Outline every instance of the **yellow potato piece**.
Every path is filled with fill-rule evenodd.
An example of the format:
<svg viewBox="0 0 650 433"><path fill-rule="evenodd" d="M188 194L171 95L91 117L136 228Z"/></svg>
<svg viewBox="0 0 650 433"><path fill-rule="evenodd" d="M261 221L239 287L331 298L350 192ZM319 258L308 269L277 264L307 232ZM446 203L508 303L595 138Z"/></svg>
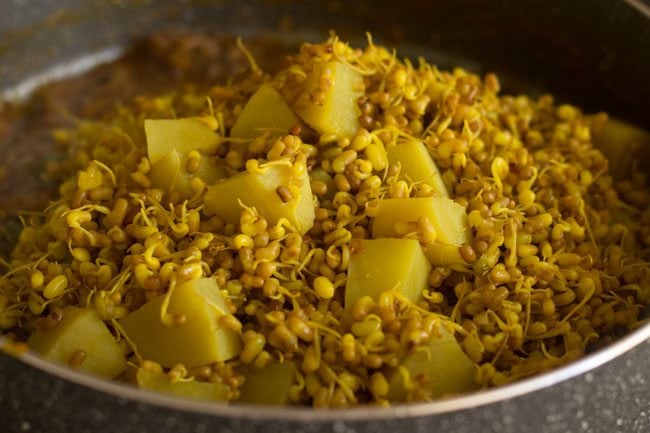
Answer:
<svg viewBox="0 0 650 433"><path fill-rule="evenodd" d="M438 266L443 265L465 265L458 249L462 244L471 242L471 234L468 224L465 208L450 199L442 197L421 197L419 198L391 199L383 199L379 201L377 214L372 223L372 233L374 238L389 237L402 237L395 230L397 224L409 224L416 226L418 219L424 216L430 221L436 232L436 240L434 244L423 246L425 253L431 264Z"/></svg>
<svg viewBox="0 0 650 433"><path fill-rule="evenodd" d="M250 368L241 369L245 377L244 383L240 389L240 395L239 402L254 404L283 406L289 404L289 391L291 387L296 381L295 374L289 363L286 362L282 363L274 363L267 366L260 370L255 371Z"/></svg>
<svg viewBox="0 0 650 433"><path fill-rule="evenodd" d="M187 159L187 155L179 153L177 150L173 149L166 154L155 163L148 174L153 186L160 188L168 192L176 191L180 193L181 197L185 199L191 198L196 192L192 187L192 179L199 177L206 185L210 185L219 180L227 177L228 173L224 165L218 163L206 156L202 157L197 171L193 173L189 173L186 169Z"/></svg>
<svg viewBox="0 0 650 433"><path fill-rule="evenodd" d="M438 196L448 198L449 194L441 175L431 156L428 152L424 143L418 140L409 140L409 141L391 146L386 146L386 152L389 164L399 164L401 167L400 178L415 183L424 183L430 185L434 190Z"/></svg>
<svg viewBox="0 0 650 433"><path fill-rule="evenodd" d="M336 61L330 61L316 66L309 74L302 94L293 105L295 113L320 134L333 134L340 136L352 137L357 131L359 127L358 117L362 114L357 104L358 98L363 95L363 77L356 71L346 64ZM319 89L322 77L330 77L331 87L325 91Z"/></svg>
<svg viewBox="0 0 650 433"><path fill-rule="evenodd" d="M112 334L94 310L74 307L65 307L62 317L57 326L50 330L34 332L27 341L29 347L51 360L71 365L78 369L109 378L114 378L126 369L126 361L123 353ZM85 355L85 359L78 363L83 357L79 358L81 350ZM78 352L76 356L77 362L73 361L75 352Z"/></svg>
<svg viewBox="0 0 650 433"><path fill-rule="evenodd" d="M468 269L464 265L468 265L462 257L460 253L458 245L447 245L436 242L430 245L423 246L424 252L430 263L435 266L450 266L456 270L465 271ZM456 265L460 265L460 267L454 266Z"/></svg>
<svg viewBox="0 0 650 433"><path fill-rule="evenodd" d="M271 137L283 135L293 126L301 124L299 119L289 106L280 93L268 84L263 84L251 97L247 103L231 129L230 136L238 138L254 138L263 134L268 131Z"/></svg>
<svg viewBox="0 0 650 433"><path fill-rule="evenodd" d="M650 133L626 122L616 119L610 118L603 124L595 124L593 130L593 139L594 143L603 153L608 158L610 172L615 179L621 179L637 164L640 169L648 168L646 161L645 154L650 148Z"/></svg>
<svg viewBox="0 0 650 433"><path fill-rule="evenodd" d="M438 335L432 336L430 342L425 345L416 348L404 358L399 367L387 369L386 375L389 385L389 391L387 398L392 401L412 401L411 395L416 389L408 389L402 369L407 370L410 383L424 384L424 389L428 399L432 399L463 392L476 387L474 379L475 366L464 352L454 337L441 326L438 326Z"/></svg>
<svg viewBox="0 0 650 433"><path fill-rule="evenodd" d="M219 325L219 317L230 314L214 278L200 278L183 283L174 288L170 298L167 313L172 316L181 315L185 317L185 323L176 326L164 324L160 317L165 295L159 296L119 321L127 336L135 345L139 354L144 358L154 361L165 367L171 367L182 362L188 368L228 360L238 355L241 348L241 340L238 333Z"/></svg>
<svg viewBox="0 0 650 433"><path fill-rule="evenodd" d="M361 250L351 257L348 272L348 276L345 291L345 308L351 308L357 300L364 296L369 296L377 301L381 293L393 290L398 292L413 303L418 302L422 298L422 293L428 286L428 278L431 270L431 266L424 254L418 241L413 239L377 239L363 241Z"/></svg>
<svg viewBox="0 0 650 433"><path fill-rule="evenodd" d="M225 180L218 182L209 188L204 199L206 208L228 222L238 224L242 210L239 201L246 206L255 208L259 214L266 218L269 224L276 224L281 218L285 218L303 234L307 232L313 225L315 216L313 200L307 169L300 175L296 175L291 167L283 165L271 165L256 173L245 171ZM291 198L285 202L277 192L280 187L290 190Z"/></svg>
<svg viewBox="0 0 650 433"><path fill-rule="evenodd" d="M145 119L144 126L146 135L148 156L151 163L154 164L170 151L175 149L181 154L187 154L190 150L195 150L203 154L212 155L217 149L219 145L218 136L208 124L203 119L196 117L172 119Z"/></svg>
<svg viewBox="0 0 650 433"><path fill-rule="evenodd" d="M436 240L442 244L458 246L470 241L470 233L467 220L467 215L464 207L450 199L441 197L419 197L415 198L395 199L383 199L379 201L377 215L374 219L372 225L373 237L395 237L395 223L417 222L420 217L424 216L431 222L436 231L437 236Z"/></svg>
<svg viewBox="0 0 650 433"><path fill-rule="evenodd" d="M229 387L223 383L201 382L193 380L189 381L181 380L183 381L172 382L167 374L163 373L152 372L144 369L138 369L136 376L136 381L138 386L143 389L163 393L172 394L176 396L198 400L221 401L227 401L230 391Z"/></svg>

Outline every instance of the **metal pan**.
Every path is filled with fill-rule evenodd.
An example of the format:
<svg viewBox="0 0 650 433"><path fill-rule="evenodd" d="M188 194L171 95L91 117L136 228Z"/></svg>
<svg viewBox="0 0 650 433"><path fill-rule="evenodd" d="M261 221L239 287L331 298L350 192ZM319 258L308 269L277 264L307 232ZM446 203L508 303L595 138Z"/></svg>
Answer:
<svg viewBox="0 0 650 433"><path fill-rule="evenodd" d="M487 70L499 73L508 92L548 90L591 111L604 110L645 127L650 127L650 82L650 6L639 0L566 1L556 0L516 0L356 1L181 1L165 0L153 1L11 0L0 4L0 93L16 96L29 90L24 81L91 53L101 53L107 58L134 38L171 24L182 24L195 29L216 28L244 35L268 33L283 36L279 24L291 21L293 39L321 39L331 27L345 39L360 39L369 30L379 42L414 50L422 49L443 67L458 64L480 72ZM310 409L215 405L155 394L88 376L47 362L29 353L17 358L0 353L0 432L96 433L145 432L165 433L208 432L388 432L392 431L517 433L522 432L650 432L650 325L645 325L614 343L570 365L536 377L498 388L437 402L397 406L385 409L365 407L346 410L316 411Z"/></svg>

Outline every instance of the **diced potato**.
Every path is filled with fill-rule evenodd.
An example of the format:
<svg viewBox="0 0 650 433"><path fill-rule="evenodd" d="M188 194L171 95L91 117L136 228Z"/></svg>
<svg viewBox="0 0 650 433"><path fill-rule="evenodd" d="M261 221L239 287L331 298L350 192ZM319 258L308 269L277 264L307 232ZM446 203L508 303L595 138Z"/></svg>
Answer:
<svg viewBox="0 0 650 433"><path fill-rule="evenodd" d="M377 214L372 223L372 229L373 237L396 237L395 224L402 223L417 222L420 217L426 217L432 224L436 231L437 236L436 240L442 244L459 246L464 243L469 242L470 236L465 208L451 199L440 197L420 197L416 198L394 199L383 199L379 201Z"/></svg>
<svg viewBox="0 0 650 433"><path fill-rule="evenodd" d="M358 119L361 113L357 103L358 98L363 95L363 77L356 71L346 64L336 61L331 61L315 67L308 77L305 86L303 95L297 99L293 106L295 113L320 134L333 134L340 136L352 137L357 131L359 127ZM325 91L318 89L322 77L331 74L331 87ZM317 102L312 99L315 94L321 94L324 98Z"/></svg>
<svg viewBox="0 0 650 433"><path fill-rule="evenodd" d="M265 217L269 224L276 224L281 218L285 218L303 234L307 232L314 224L314 206L308 174L306 170L299 176L295 175L292 168L284 165L272 165L257 173L245 171L225 180L218 182L209 188L204 200L206 208L216 214L227 222L238 224L242 210L239 200L246 206L255 208L259 214ZM285 202L278 192L279 187L287 188L290 192L292 198Z"/></svg>
<svg viewBox="0 0 650 433"><path fill-rule="evenodd" d="M468 269L464 266L468 265L462 257L459 250L459 245L447 245L436 242L434 243L423 247L425 255L431 264L435 266L449 266L456 270L464 271Z"/></svg>
<svg viewBox="0 0 650 433"><path fill-rule="evenodd" d="M229 387L225 384L219 383L193 381L182 381L172 382L167 374L163 373L153 372L140 368L136 374L136 379L137 383L140 388L162 393L172 394L181 397L199 400L222 401L227 401L230 391Z"/></svg>
<svg viewBox="0 0 650 433"><path fill-rule="evenodd" d="M126 363L125 356L109 330L94 310L74 307L65 307L63 311L62 317L57 326L52 329L34 332L27 341L28 346L51 360L70 365L81 370L109 378L115 378L126 369Z"/></svg>
<svg viewBox="0 0 650 433"><path fill-rule="evenodd" d="M433 336L428 344L416 348L403 359L401 367L407 369L410 383L424 384L424 389L419 391L424 391L429 399L437 398L448 395L455 394L474 388L476 385L473 378L475 370L475 366L464 352L451 334L439 326L438 330L439 336ZM409 401L413 392L418 392L417 388L409 390L405 384L404 375L399 366L387 370L386 375L389 385L389 391L387 398L392 401Z"/></svg>
<svg viewBox="0 0 650 433"><path fill-rule="evenodd" d="M187 159L187 154L181 154L176 150L171 150L155 163L148 174L153 186L160 188L169 192L176 191L180 193L182 198L186 199L191 197L196 193L192 187L192 180L197 177L201 179L205 184L210 185L219 180L227 177L228 173L224 165L215 162L206 156L202 157L197 171L193 173L189 173L186 169Z"/></svg>
<svg viewBox="0 0 650 433"><path fill-rule="evenodd" d="M433 244L423 245L424 251L431 264L437 266L450 266L459 265L460 270L466 263L461 256L458 248L463 244L471 242L471 234L468 226L466 213L464 208L452 200L442 197L424 197L420 198L392 199L383 199L379 201L377 216L373 219L372 226L373 237L377 238L384 237L402 237L395 231L396 223L410 224L417 228L417 220L424 215L431 223L436 232L436 240Z"/></svg>
<svg viewBox="0 0 650 433"><path fill-rule="evenodd" d="M645 154L650 148L650 133L628 123L615 119L610 118L604 123L596 123L593 128L593 139L595 144L609 160L609 166L610 172L615 179L621 179L632 169L634 164L638 164L639 169L649 168L646 162Z"/></svg>
<svg viewBox="0 0 650 433"><path fill-rule="evenodd" d="M268 84L263 84L251 97L247 103L231 129L230 136L238 138L256 138L269 130L271 136L278 136L286 134L292 126L301 124L299 120L280 93Z"/></svg>
<svg viewBox="0 0 650 433"><path fill-rule="evenodd" d="M164 323L161 318L163 303L166 295L159 296L125 317L120 322L127 336L135 345L140 355L144 358L157 362L163 366L168 367L181 363L188 367L194 367L227 360L238 355L241 347L241 341L238 333L219 325L219 317L230 314L216 282L213 278L201 278L186 282L175 287L170 297L166 313L172 316L184 316L186 322L176 326Z"/></svg>
<svg viewBox="0 0 650 433"><path fill-rule="evenodd" d="M289 363L286 362L282 363L274 363L267 366L260 370L255 371L250 368L242 369L245 377L244 383L240 389L240 395L239 402L254 404L283 406L289 404L289 391L291 387L296 381L295 374Z"/></svg>
<svg viewBox="0 0 650 433"><path fill-rule="evenodd" d="M157 162L153 164L148 174L148 176L154 186L170 192L176 189L176 186L180 176L181 167L180 156L176 150L172 149L160 158Z"/></svg>
<svg viewBox="0 0 650 433"><path fill-rule="evenodd" d="M423 290L427 288L431 266L424 254L418 241L413 239L376 239L363 241L361 250L351 257L348 272L348 276L345 291L345 307L349 309L363 296L369 296L377 301L381 293L393 290L398 292L406 298L415 303L421 299Z"/></svg>
<svg viewBox="0 0 650 433"><path fill-rule="evenodd" d="M195 150L203 154L212 155L217 149L219 145L218 136L207 123L203 119L195 117L190 118L170 119L145 119L144 124L148 149L148 158L153 165L170 151L175 149L181 154L187 154L190 150Z"/></svg>
<svg viewBox="0 0 650 433"><path fill-rule="evenodd" d="M391 146L386 147L386 152L389 164L395 164L399 163L401 167L400 178L415 183L425 183L431 186L438 196L448 198L449 194L441 175L435 163L428 152L424 143L418 140L409 140L409 141Z"/></svg>

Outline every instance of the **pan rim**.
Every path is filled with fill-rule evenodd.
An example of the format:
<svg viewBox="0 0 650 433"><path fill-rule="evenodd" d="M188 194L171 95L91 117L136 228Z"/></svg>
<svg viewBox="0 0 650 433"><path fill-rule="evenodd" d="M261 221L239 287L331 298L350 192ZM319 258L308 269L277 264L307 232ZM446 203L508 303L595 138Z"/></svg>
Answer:
<svg viewBox="0 0 650 433"><path fill-rule="evenodd" d="M114 396L175 410L203 415L232 418L244 418L259 421L329 422L344 421L363 421L427 416L451 413L463 410L497 403L532 393L582 375L588 375L591 371L620 356L650 339L650 323L646 323L622 338L597 351L569 364L547 372L498 387L431 402L403 404L384 408L364 406L342 409L317 410L307 407L280 408L269 406L238 404L232 405L187 399L140 389L128 384L112 381L51 362L32 351L16 356L25 364L64 380ZM0 352L11 353L11 343L5 338L0 336Z"/></svg>

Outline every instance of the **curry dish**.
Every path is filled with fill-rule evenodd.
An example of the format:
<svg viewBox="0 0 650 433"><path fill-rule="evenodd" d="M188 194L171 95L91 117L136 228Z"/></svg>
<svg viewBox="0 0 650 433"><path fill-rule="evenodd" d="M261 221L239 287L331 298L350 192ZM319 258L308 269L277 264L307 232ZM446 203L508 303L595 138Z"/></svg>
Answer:
<svg viewBox="0 0 650 433"><path fill-rule="evenodd" d="M49 182L59 188L49 203L20 214L23 225L0 280L0 330L10 339L71 367L152 390L202 400L327 408L425 401L501 385L567 364L641 324L640 311L650 300L650 211L646 175L624 158L648 138L646 132L601 114L587 115L575 106L555 103L552 96L502 96L497 75L479 76L459 68L444 72L424 59L402 59L393 51L369 41L365 48L355 48L333 36L321 44L305 44L273 73L265 72L241 40L234 47L247 66L218 82L150 88L123 104L87 119L75 117L67 128L56 128L51 135L66 155L48 164ZM190 57L169 57L192 73Z"/></svg>

